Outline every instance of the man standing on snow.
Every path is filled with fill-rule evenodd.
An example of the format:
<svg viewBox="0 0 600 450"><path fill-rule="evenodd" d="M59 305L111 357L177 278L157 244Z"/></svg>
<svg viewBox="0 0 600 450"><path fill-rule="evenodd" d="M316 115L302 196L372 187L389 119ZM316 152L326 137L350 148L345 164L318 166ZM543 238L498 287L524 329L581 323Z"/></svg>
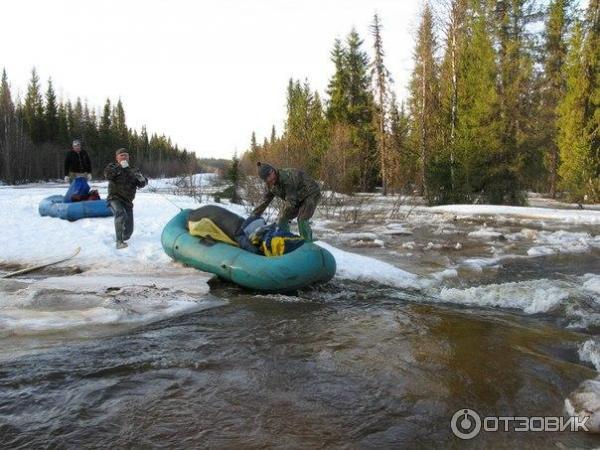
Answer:
<svg viewBox="0 0 600 450"><path fill-rule="evenodd" d="M107 201L114 214L114 218L116 237L116 248L121 249L129 246L126 242L132 235L134 226L133 209L133 202L137 188L142 188L147 184L148 180L135 168L129 166L129 155L126 149L121 148L116 151L115 158L117 162L109 163L104 172L105 178L109 180Z"/></svg>
<svg viewBox="0 0 600 450"><path fill-rule="evenodd" d="M81 149L81 142L78 140L74 140L72 144L72 150L68 151L65 158L64 167L64 174L65 172L64 181L67 182L71 182L78 177L86 177L89 182L92 178L92 168L90 158L86 151Z"/></svg>
<svg viewBox="0 0 600 450"><path fill-rule="evenodd" d="M252 211L252 216L261 216L275 196L284 200L285 205L279 213L278 220L278 227L285 231L289 231L289 223L293 218L298 217L298 226L301 237L308 241L313 241L312 231L309 220L314 214L317 205L322 197L318 183L300 170L289 168L276 169L269 164L258 162L258 175L267 184L267 190L258 206Z"/></svg>

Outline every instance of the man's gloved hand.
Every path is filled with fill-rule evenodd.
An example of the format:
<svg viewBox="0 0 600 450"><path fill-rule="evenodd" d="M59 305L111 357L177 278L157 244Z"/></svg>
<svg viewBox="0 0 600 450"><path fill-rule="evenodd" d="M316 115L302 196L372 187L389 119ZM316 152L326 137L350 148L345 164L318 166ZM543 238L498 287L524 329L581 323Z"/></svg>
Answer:
<svg viewBox="0 0 600 450"><path fill-rule="evenodd" d="M129 167L129 164L127 160L124 160L120 161L120 163L121 167L125 168Z"/></svg>
<svg viewBox="0 0 600 450"><path fill-rule="evenodd" d="M69 176L65 176L64 178L64 182L67 183L71 180L70 179Z"/></svg>
<svg viewBox="0 0 600 450"><path fill-rule="evenodd" d="M92 180L92 175L91 173L87 173L87 180L90 181Z"/></svg>
<svg viewBox="0 0 600 450"><path fill-rule="evenodd" d="M141 182L145 182L146 180L144 176L140 173L137 173L136 176L137 180Z"/></svg>

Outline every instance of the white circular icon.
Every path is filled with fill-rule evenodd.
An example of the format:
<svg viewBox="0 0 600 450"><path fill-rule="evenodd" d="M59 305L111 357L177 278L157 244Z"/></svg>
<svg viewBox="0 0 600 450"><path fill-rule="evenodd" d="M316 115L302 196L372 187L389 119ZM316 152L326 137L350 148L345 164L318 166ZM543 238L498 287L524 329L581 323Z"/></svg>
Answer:
<svg viewBox="0 0 600 450"><path fill-rule="evenodd" d="M451 421L451 428L454 435L459 438L465 440L471 439L477 436L481 429L481 419L479 415L476 411L469 409L460 409L453 414Z"/></svg>

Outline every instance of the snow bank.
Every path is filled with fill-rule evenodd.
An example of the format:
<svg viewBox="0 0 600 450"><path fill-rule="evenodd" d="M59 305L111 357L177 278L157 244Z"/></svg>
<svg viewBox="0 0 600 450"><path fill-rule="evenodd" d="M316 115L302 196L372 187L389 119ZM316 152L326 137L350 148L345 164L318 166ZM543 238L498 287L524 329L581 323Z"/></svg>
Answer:
<svg viewBox="0 0 600 450"><path fill-rule="evenodd" d="M332 246L322 242L317 242L317 244L331 252L336 260L337 267L336 278L366 281L377 282L400 288L421 288L428 285L428 281L424 279L420 278L416 275L398 268L385 262L372 258L340 250Z"/></svg>
<svg viewBox="0 0 600 450"><path fill-rule="evenodd" d="M600 224L600 211L594 210L577 210L540 208L509 206L483 205L443 205L429 208L431 211L471 216L495 216L500 215L517 217L531 219L555 220L574 224Z"/></svg>

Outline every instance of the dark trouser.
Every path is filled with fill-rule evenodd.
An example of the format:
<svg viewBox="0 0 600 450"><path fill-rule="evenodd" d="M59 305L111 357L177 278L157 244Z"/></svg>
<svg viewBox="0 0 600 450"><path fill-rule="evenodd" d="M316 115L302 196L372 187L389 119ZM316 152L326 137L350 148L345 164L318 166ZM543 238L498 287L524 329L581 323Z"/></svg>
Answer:
<svg viewBox="0 0 600 450"><path fill-rule="evenodd" d="M123 242L127 240L131 237L134 228L133 205L129 204L117 199L112 199L109 203L114 215L114 219L116 238L117 241Z"/></svg>
<svg viewBox="0 0 600 450"><path fill-rule="evenodd" d="M309 220L314 215L317 205L321 198L321 193L319 192L304 199L297 208L287 204L281 212L278 219L278 227L283 230L289 231L289 221L296 217L298 218L298 225L300 234L306 241L313 241L312 232Z"/></svg>

